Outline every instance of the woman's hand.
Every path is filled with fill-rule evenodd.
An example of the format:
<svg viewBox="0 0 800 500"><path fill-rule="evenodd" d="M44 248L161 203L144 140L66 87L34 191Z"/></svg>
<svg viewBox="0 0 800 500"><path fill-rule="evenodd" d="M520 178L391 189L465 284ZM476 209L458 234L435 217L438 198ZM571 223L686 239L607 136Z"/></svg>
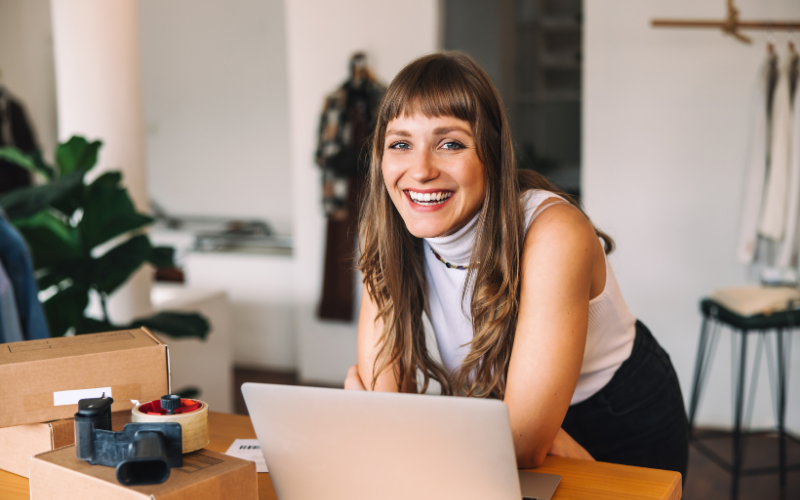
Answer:
<svg viewBox="0 0 800 500"><path fill-rule="evenodd" d="M554 455L569 458L575 458L584 460L595 461L595 459L563 429L559 428L558 432L555 439L548 452L549 455Z"/></svg>
<svg viewBox="0 0 800 500"><path fill-rule="evenodd" d="M346 379L344 383L344 390L359 390L364 391L366 389L359 375L358 370L358 364L350 366Z"/></svg>

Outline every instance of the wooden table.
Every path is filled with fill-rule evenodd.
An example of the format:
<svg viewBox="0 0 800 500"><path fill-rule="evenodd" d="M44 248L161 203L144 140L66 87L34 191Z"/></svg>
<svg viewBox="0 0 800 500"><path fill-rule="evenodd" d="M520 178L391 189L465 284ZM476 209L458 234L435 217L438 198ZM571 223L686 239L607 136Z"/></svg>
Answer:
<svg viewBox="0 0 800 500"><path fill-rule="evenodd" d="M543 465L537 471L562 475L562 480L552 500L575 500L579 499L608 500L642 499L677 500L681 498L681 478L679 473L666 471L548 456ZM207 449L224 453L236 438L251 439L256 437L250 419L245 416L210 412L210 423L211 441ZM0 498L4 500L29 500L28 479L0 470ZM277 500L269 474L259 474L259 500Z"/></svg>

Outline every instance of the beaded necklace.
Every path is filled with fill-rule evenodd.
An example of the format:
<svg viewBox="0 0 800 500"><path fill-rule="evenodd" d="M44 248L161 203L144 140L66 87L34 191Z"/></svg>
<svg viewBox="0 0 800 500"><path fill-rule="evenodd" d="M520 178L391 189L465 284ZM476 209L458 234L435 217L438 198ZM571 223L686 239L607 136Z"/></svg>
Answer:
<svg viewBox="0 0 800 500"><path fill-rule="evenodd" d="M454 264L448 262L440 256L437 252L433 250L433 248L429 246L429 247L436 258L441 262L448 268L453 268L459 270L468 270L469 266L458 265Z"/></svg>

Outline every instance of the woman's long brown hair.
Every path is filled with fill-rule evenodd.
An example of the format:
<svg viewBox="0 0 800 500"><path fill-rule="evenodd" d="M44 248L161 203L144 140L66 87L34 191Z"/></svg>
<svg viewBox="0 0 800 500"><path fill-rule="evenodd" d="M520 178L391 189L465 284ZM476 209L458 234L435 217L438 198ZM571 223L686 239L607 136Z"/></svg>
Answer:
<svg viewBox="0 0 800 500"><path fill-rule="evenodd" d="M382 319L384 325L374 369L373 388L380 373L391 366L401 388L415 380L418 370L423 373L422 393L426 390L431 379L439 381L443 393L482 397L493 394L502 399L505 393L506 376L519 312L521 259L525 234L520 194L530 189L544 189L561 195L577 206L574 200L536 173L516 168L510 131L498 92L483 69L467 55L455 51L424 56L407 65L390 84L381 107L373 139L366 203L362 208L359 226L361 249L359 263L369 295L379 311L375 320ZM451 374L431 357L427 348L422 317L426 307L426 284L421 240L410 233L388 195L381 169L387 123L401 115L409 116L419 112L428 117L451 116L471 123L478 156L485 168L486 192L480 211L467 279L473 286L470 309L474 333L469 352L456 374ZM613 241L605 234L596 230L605 243L607 253L613 248Z"/></svg>

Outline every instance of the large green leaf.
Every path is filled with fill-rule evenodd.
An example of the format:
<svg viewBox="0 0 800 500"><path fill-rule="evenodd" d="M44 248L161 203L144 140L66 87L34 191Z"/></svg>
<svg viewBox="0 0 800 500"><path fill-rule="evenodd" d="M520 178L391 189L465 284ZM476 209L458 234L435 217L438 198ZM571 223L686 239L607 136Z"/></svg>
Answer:
<svg viewBox="0 0 800 500"><path fill-rule="evenodd" d="M57 179L47 184L14 190L0 197L0 204L11 219L29 217L59 201L65 197L69 196L82 187L84 171L77 171Z"/></svg>
<svg viewBox="0 0 800 500"><path fill-rule="evenodd" d="M96 260L89 256L85 256L79 259L61 262L49 269L50 272L70 279L73 284L85 289L91 289L94 285L95 281L95 276Z"/></svg>
<svg viewBox="0 0 800 500"><path fill-rule="evenodd" d="M126 328L114 325L110 322L89 317L80 318L76 327L76 335L85 334L106 332L125 329Z"/></svg>
<svg viewBox="0 0 800 500"><path fill-rule="evenodd" d="M22 234L32 251L34 263L36 268L50 267L56 264L81 258L83 254L80 243L78 231L48 210L43 210L29 217L15 220L15 225Z"/></svg>
<svg viewBox="0 0 800 500"><path fill-rule="evenodd" d="M210 330L209 322L201 315L196 313L186 313L164 311L150 317L137 320L131 323L130 328L146 327L150 329L174 338L197 338L205 340Z"/></svg>
<svg viewBox="0 0 800 500"><path fill-rule="evenodd" d="M78 136L73 136L65 143L60 144L56 151L56 160L59 166L61 175L64 176L78 170L86 171L90 169L96 164L99 150L102 145L101 141L88 142L85 138Z"/></svg>
<svg viewBox="0 0 800 500"><path fill-rule="evenodd" d="M77 190L62 198L53 203L52 207L58 210L68 218L72 217L77 209L81 208L82 202L82 196L83 190Z"/></svg>
<svg viewBox="0 0 800 500"><path fill-rule="evenodd" d="M33 159L15 147L5 146L7 147L0 147L0 159L24 168L29 171L35 173L37 172L37 167Z"/></svg>
<svg viewBox="0 0 800 500"><path fill-rule="evenodd" d="M52 286L61 284L65 280L69 277L64 274L57 271L47 270L41 274L37 273L38 274L37 281L37 285L39 290L46 290Z"/></svg>
<svg viewBox="0 0 800 500"><path fill-rule="evenodd" d="M125 188L119 185L122 175L118 172L108 172L97 178L85 191L84 206L84 212L79 226L84 237L84 242L90 249L107 241L114 237L144 226L153 222L152 218L137 212Z"/></svg>
<svg viewBox="0 0 800 500"><path fill-rule="evenodd" d="M84 193L86 189L84 185L81 189L77 189L71 192L66 196L54 201L52 204L53 207L63 213L67 218L71 218L77 209L81 208L83 204ZM78 175L76 172L86 172L83 170L78 170L69 175ZM55 172L51 176L56 177Z"/></svg>
<svg viewBox="0 0 800 500"><path fill-rule="evenodd" d="M30 156L33 161L36 168L38 172L45 176L49 181L56 177L56 173L54 168L45 162L41 152L38 150L33 151Z"/></svg>
<svg viewBox="0 0 800 500"><path fill-rule="evenodd" d="M43 304L52 336L62 336L68 331L70 327L77 327L83 318L83 314L88 304L88 292L80 287L74 286L70 287L60 291L51 297Z"/></svg>
<svg viewBox="0 0 800 500"><path fill-rule="evenodd" d="M183 399L198 399L201 394L201 389L195 386L187 386L172 392L177 395L179 395Z"/></svg>
<svg viewBox="0 0 800 500"><path fill-rule="evenodd" d="M48 179L54 178L54 169L45 163L40 151L35 150L30 154L26 154L17 148L8 146L0 148L0 160L4 160L24 168L33 173L39 173L43 175Z"/></svg>
<svg viewBox="0 0 800 500"><path fill-rule="evenodd" d="M144 327L159 333L175 338L197 338L205 341L210 330L210 324L201 314L163 311L149 317L136 320L127 325L116 325L102 320L86 317L79 319L76 329L76 334L94 333Z"/></svg>
<svg viewBox="0 0 800 500"><path fill-rule="evenodd" d="M175 260L174 261L175 249L172 247L160 247L153 247L148 261L158 268L172 268L176 267Z"/></svg>
<svg viewBox="0 0 800 500"><path fill-rule="evenodd" d="M103 293L110 294L126 281L130 275L149 259L151 251L151 245L149 239L146 235L138 235L111 250L95 261L94 279L96 288Z"/></svg>

